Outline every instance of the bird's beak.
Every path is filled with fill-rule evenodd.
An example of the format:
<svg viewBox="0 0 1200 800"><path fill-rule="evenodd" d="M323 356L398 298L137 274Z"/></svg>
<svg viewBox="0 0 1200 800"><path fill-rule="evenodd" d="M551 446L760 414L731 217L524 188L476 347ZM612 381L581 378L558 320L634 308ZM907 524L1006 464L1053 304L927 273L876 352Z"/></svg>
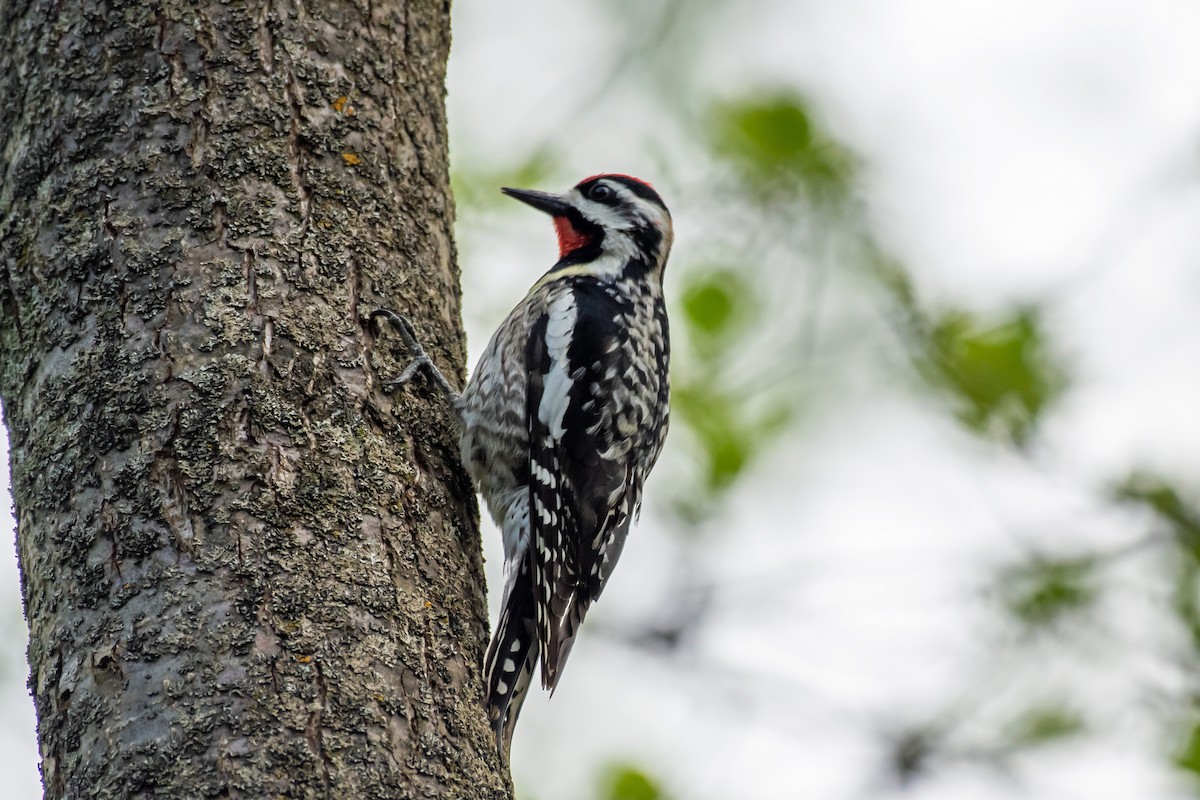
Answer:
<svg viewBox="0 0 1200 800"><path fill-rule="evenodd" d="M559 195L531 190L504 187L500 190L505 194L518 200L534 208L556 217L566 214L570 207Z"/></svg>

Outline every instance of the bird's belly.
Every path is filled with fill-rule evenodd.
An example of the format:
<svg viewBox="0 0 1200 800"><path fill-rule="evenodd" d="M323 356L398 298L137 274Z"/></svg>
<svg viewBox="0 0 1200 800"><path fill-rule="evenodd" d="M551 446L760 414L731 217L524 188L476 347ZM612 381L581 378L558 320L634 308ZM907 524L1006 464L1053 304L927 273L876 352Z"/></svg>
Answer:
<svg viewBox="0 0 1200 800"><path fill-rule="evenodd" d="M468 473L475 482L491 517L503 533L506 557L511 557L518 545L527 538L527 518L523 509L528 505L528 487L520 478L528 468L527 438L523 425L518 425L501 415L473 415L469 411L464 414L464 431L460 441L461 456Z"/></svg>

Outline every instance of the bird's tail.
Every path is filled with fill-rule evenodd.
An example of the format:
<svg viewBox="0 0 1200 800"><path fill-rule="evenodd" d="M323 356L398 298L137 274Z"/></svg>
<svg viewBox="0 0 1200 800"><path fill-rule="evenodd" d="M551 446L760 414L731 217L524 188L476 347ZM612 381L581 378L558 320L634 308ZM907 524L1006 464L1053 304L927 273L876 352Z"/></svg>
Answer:
<svg viewBox="0 0 1200 800"><path fill-rule="evenodd" d="M487 710L501 762L507 763L513 733L521 707L529 690L538 655L536 625L536 598L532 572L532 554L528 553L521 559L518 572L508 583L508 593L486 656L484 673L487 692Z"/></svg>

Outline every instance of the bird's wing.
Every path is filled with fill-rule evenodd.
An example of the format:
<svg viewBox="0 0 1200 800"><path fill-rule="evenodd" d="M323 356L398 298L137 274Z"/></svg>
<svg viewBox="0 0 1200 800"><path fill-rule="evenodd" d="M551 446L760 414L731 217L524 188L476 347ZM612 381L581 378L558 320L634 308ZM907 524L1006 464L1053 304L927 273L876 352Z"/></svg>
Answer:
<svg viewBox="0 0 1200 800"><path fill-rule="evenodd" d="M529 499L530 541L537 567L534 572L543 685L553 690L587 609L599 595L623 545L641 489L642 477L635 458L647 411L629 405L620 387L632 366L618 320L623 308L594 284L580 282L565 287L547 306L547 312L533 325L526 352L527 382L526 418L529 447Z"/></svg>

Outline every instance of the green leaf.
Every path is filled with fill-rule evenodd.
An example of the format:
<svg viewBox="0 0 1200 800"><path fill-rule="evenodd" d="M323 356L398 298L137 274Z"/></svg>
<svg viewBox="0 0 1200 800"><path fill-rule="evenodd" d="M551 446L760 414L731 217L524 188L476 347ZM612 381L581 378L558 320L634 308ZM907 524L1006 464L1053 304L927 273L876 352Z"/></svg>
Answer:
<svg viewBox="0 0 1200 800"><path fill-rule="evenodd" d="M681 482L672 506L676 516L690 524L698 524L711 510L712 503L720 498L741 478L756 456L778 436L780 431L794 419L798 411L795 393L791 392L762 407L748 405L733 387L730 391L706 374L692 380L678 380L672 390L672 421L687 427L702 451L697 461L702 471L698 480Z"/></svg>
<svg viewBox="0 0 1200 800"><path fill-rule="evenodd" d="M627 764L617 764L608 768L602 777L600 792L598 796L600 800L666 800L666 796L657 781L638 768Z"/></svg>
<svg viewBox="0 0 1200 800"><path fill-rule="evenodd" d="M1046 627L1058 621L1068 614L1082 611L1092 606L1098 595L1095 558L1088 556L1069 558L1056 558L1036 556L1026 562L1009 568L1001 574L999 585L1000 599L1007 611L1027 626L1038 628Z"/></svg>
<svg viewBox="0 0 1200 800"><path fill-rule="evenodd" d="M1200 565L1193 554L1184 549L1184 556L1177 560L1171 595L1171 609L1191 640L1193 651L1200 653Z"/></svg>
<svg viewBox="0 0 1200 800"><path fill-rule="evenodd" d="M963 423L976 432L999 437L1020 445L1028 440L1043 412L1061 393L1067 382L1064 369L1050 356L1040 316L1035 308L1020 308L996 322L985 323L960 310L945 313L935 322L924 343L925 357L918 367L931 381L951 391L960 403L956 413Z"/></svg>
<svg viewBox="0 0 1200 800"><path fill-rule="evenodd" d="M1173 761L1178 768L1191 773L1196 777L1200 778L1200 722L1194 722L1190 727L1183 744L1174 754Z"/></svg>
<svg viewBox="0 0 1200 800"><path fill-rule="evenodd" d="M727 330L734 315L736 302L734 296L734 291L726 279L733 276L707 276L702 280L693 281L685 289L683 302L688 321L696 332L710 335L719 334Z"/></svg>
<svg viewBox="0 0 1200 800"><path fill-rule="evenodd" d="M732 164L750 189L768 194L805 189L816 199L841 200L849 194L855 173L855 160L848 150L822 130L814 120L806 100L789 90L775 90L714 105L709 121L714 155Z"/></svg>
<svg viewBox="0 0 1200 800"><path fill-rule="evenodd" d="M1061 705L1047 705L1028 709L1013 721L1009 726L1007 737L1014 747L1022 748L1040 746L1079 735L1085 731L1085 721L1078 712Z"/></svg>
<svg viewBox="0 0 1200 800"><path fill-rule="evenodd" d="M705 453L707 469L705 479L705 487L710 494L727 488L734 482L749 461L756 442L750 431L745 430L732 399L708 386L680 386L675 392L672 402L674 414L695 433Z"/></svg>
<svg viewBox="0 0 1200 800"><path fill-rule="evenodd" d="M688 343L702 359L711 360L727 352L756 305L752 285L736 269L716 268L689 270L681 299Z"/></svg>

